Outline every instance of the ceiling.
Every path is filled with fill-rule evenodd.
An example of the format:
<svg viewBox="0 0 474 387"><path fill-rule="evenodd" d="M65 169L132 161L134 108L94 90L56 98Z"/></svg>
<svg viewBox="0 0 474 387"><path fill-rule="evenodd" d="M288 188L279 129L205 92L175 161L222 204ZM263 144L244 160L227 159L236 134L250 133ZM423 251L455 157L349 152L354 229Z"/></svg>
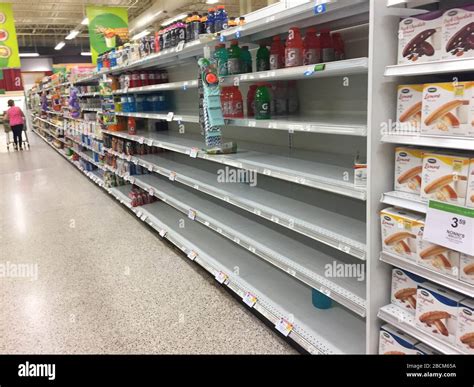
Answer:
<svg viewBox="0 0 474 387"><path fill-rule="evenodd" d="M123 7L128 10L130 22L135 18L156 3L160 4L160 0L9 0L13 5L17 33L20 47L53 47L60 41L72 30L79 25L85 16L87 5L110 6ZM256 10L276 1L274 0L224 0L217 3L225 5L229 15L239 16L242 6L245 13L251 10ZM205 12L212 5L206 4L206 0L190 0L187 5L169 12L164 12L161 17L161 21L184 12L193 11ZM79 38L66 42L68 46L88 46L87 29L85 25ZM154 25L160 25L159 18Z"/></svg>

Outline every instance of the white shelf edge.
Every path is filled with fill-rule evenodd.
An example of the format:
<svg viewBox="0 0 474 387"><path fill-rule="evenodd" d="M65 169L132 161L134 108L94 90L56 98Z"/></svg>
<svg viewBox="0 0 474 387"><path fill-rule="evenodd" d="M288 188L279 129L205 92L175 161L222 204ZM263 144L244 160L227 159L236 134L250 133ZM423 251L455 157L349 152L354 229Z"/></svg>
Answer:
<svg viewBox="0 0 474 387"><path fill-rule="evenodd" d="M211 187L204 189L202 187L207 185L189 177L176 174L175 181L204 193L220 199L233 205L271 221L281 226L292 230L361 260L366 260L366 255L365 246L355 241L351 244L332 238L328 235L323 233L319 233L306 226L306 222L293 217L293 225L288 224L284 216L276 211L270 213L268 208L260 206L255 203L251 208L248 200L237 197L232 197L222 194ZM155 164L150 163L138 158L137 156L131 156L130 162L140 165L161 175L168 178L171 172ZM109 152L114 155L128 161L126 156L117 152L104 148L104 152ZM322 227L314 224L313 226L323 229ZM133 176L136 180L138 176ZM149 189L148 185L145 189Z"/></svg>
<svg viewBox="0 0 474 387"><path fill-rule="evenodd" d="M158 84L145 86L140 87L130 88L126 90L120 89L113 92L116 95L134 93L149 93L157 91L180 90L184 90L197 88L198 84L198 80L187 80L189 81L171 82Z"/></svg>
<svg viewBox="0 0 474 387"><path fill-rule="evenodd" d="M211 215L204 213L197 208L193 208L185 203L181 203L176 199L160 191L159 187L152 186L140 180L140 175L133 175L126 179L141 188L148 191L152 188L155 196L182 213L188 214L190 209L195 210L196 214L195 220L216 232L224 236L260 257L284 272L288 273L300 281L317 290L326 292L329 288L330 293L329 297L361 316L365 317L366 313L365 300L352 293L352 297L356 300L343 296L341 290L349 291L336 284L323 283L314 277L321 276L315 272L313 276L306 275L303 270L310 271L294 263L290 268L279 256L279 253L240 233L236 233L231 227L214 220ZM285 259L292 261L289 257ZM271 256L267 253L271 251Z"/></svg>
<svg viewBox="0 0 474 387"><path fill-rule="evenodd" d="M379 318L419 340L444 354L463 354L463 352L452 344L442 341L437 338L432 336L414 326L414 316L408 312L397 306L389 304L380 309L377 315Z"/></svg>
<svg viewBox="0 0 474 387"><path fill-rule="evenodd" d="M381 202L385 204L391 205L422 213L426 213L427 209L427 204L420 199L419 195L394 191L393 191L382 194Z"/></svg>
<svg viewBox="0 0 474 387"><path fill-rule="evenodd" d="M344 184L337 181L331 182L327 182L317 176L313 179L309 179L306 175L298 175L295 173L289 173L272 168L268 166L258 165L254 163L247 163L238 159L229 159L225 157L218 157L221 155L210 155L199 149L197 153L197 158L200 158L218 163L256 172L260 174L325 191L365 201L367 197L367 193L365 189L359 189L350 184ZM134 141L138 141L143 138L146 144L151 140L153 145L161 148L184 154L191 154L193 148L178 145L164 141L160 141L137 135L129 135L123 132L108 131L104 130L103 133L124 138Z"/></svg>
<svg viewBox="0 0 474 387"><path fill-rule="evenodd" d="M384 75L388 77L397 77L421 75L429 75L449 73L472 72L474 68L474 58L465 58L463 59L448 59L422 63L402 64L387 66L385 69Z"/></svg>
<svg viewBox="0 0 474 387"><path fill-rule="evenodd" d="M381 252L380 257L381 261L423 277L431 281L455 291L463 294L469 297L474 297L474 286L443 274L418 265L416 262L408 260L386 252Z"/></svg>
<svg viewBox="0 0 474 387"><path fill-rule="evenodd" d="M382 136L381 141L387 143L422 146L427 147L435 147L456 149L465 150L474 150L474 138L464 137L433 136L410 135L394 134L386 134Z"/></svg>

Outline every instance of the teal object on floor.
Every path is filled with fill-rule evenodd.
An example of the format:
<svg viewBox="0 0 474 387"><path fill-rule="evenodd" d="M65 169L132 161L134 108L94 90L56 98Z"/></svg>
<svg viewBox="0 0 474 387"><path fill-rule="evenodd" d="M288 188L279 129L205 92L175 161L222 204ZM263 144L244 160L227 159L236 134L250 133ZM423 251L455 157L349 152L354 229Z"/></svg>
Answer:
<svg viewBox="0 0 474 387"><path fill-rule="evenodd" d="M328 309L332 307L332 302L331 298L330 298L324 294L314 289L312 289L312 303L315 308L320 309Z"/></svg>

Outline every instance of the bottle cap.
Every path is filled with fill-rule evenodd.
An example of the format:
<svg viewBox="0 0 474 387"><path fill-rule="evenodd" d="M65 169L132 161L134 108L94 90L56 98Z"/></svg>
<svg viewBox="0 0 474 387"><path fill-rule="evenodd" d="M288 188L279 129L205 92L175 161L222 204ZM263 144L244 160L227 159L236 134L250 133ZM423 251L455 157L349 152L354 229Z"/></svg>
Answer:
<svg viewBox="0 0 474 387"><path fill-rule="evenodd" d="M222 5L218 5L217 8L218 9L224 9L226 8Z"/></svg>
<svg viewBox="0 0 474 387"><path fill-rule="evenodd" d="M238 40L232 40L231 43L231 45L238 45Z"/></svg>
<svg viewBox="0 0 474 387"><path fill-rule="evenodd" d="M245 45L247 46L243 46L241 47L242 49L247 51L248 49L249 51L249 46Z"/></svg>

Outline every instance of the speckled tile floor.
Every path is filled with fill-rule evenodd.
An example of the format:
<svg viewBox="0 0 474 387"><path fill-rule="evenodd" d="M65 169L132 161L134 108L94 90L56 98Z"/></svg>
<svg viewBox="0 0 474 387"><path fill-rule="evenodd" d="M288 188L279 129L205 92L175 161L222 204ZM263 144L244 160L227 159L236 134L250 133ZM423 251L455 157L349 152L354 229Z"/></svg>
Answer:
<svg viewBox="0 0 474 387"><path fill-rule="evenodd" d="M293 349L234 299L200 268L183 258L139 222L107 194L91 182L30 131L31 151L5 153L4 138L0 137L0 263L12 270L14 264L29 264L30 278L0 277L0 353L207 353L280 354L297 353ZM37 279L33 279L36 267Z"/></svg>

